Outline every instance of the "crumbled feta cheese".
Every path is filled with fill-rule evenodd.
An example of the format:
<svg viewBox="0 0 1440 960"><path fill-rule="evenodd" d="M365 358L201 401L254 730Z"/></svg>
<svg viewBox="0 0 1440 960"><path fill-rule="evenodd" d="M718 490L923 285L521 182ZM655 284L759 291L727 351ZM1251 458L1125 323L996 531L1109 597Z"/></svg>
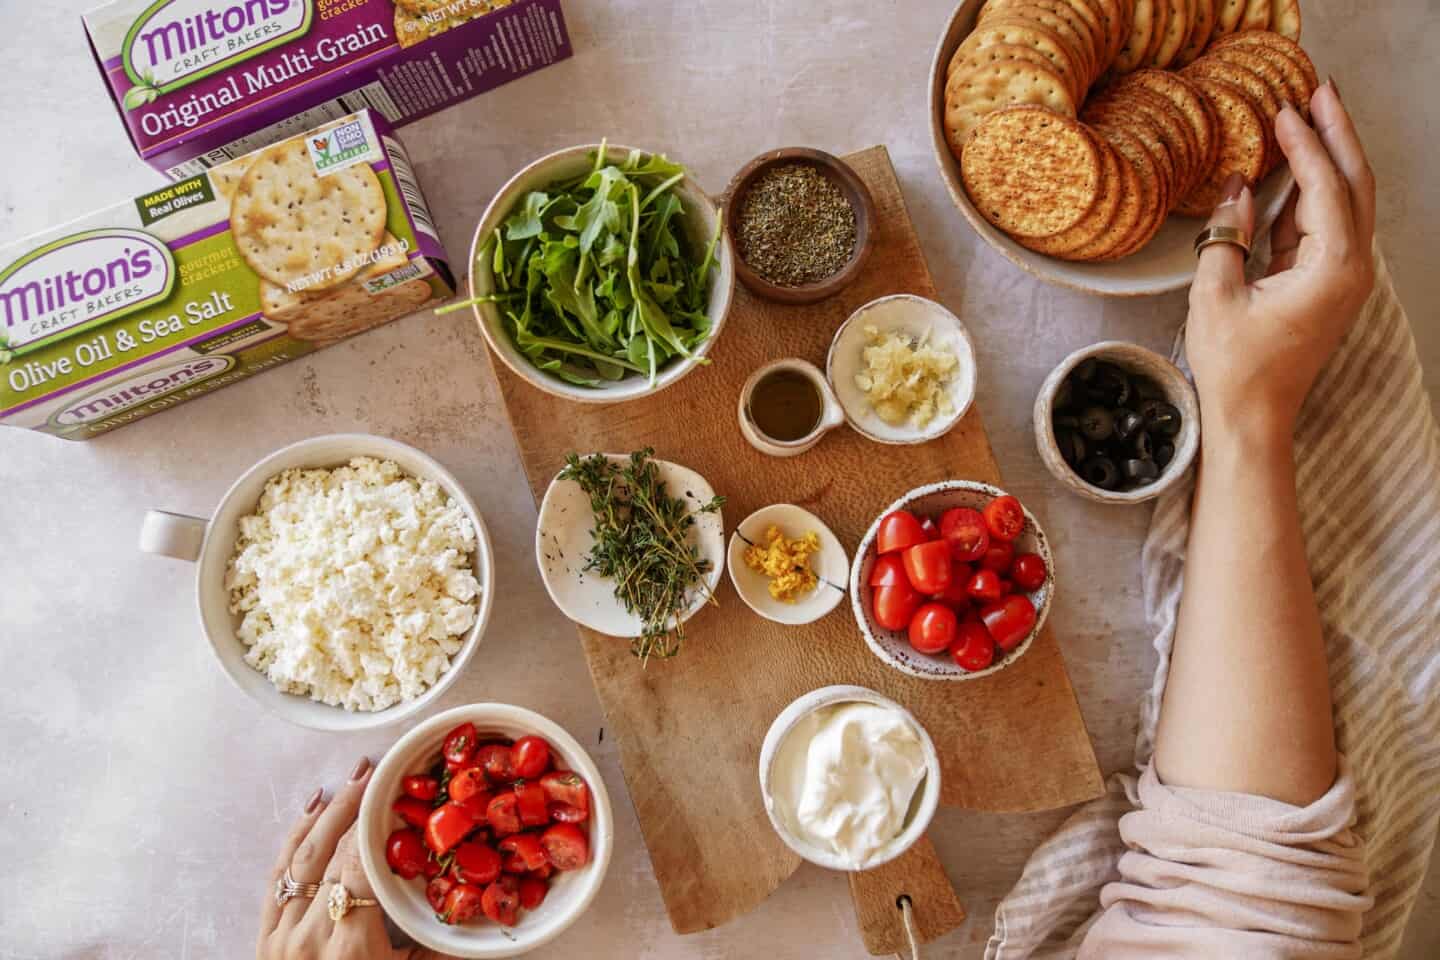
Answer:
<svg viewBox="0 0 1440 960"><path fill-rule="evenodd" d="M243 615L237 634L247 648L246 662L267 676L279 689L350 710L377 711L420 695L440 678L476 620L479 585L470 567L477 535L464 510L431 481L410 477L394 462L361 457L337 469L289 469L268 481L254 514L240 520L240 535L226 575L232 613Z"/></svg>

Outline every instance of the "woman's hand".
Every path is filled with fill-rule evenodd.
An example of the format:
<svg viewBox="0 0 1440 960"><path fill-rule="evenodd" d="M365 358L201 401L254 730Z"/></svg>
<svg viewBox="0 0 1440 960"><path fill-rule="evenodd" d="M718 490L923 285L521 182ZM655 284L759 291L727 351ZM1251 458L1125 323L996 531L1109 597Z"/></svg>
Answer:
<svg viewBox="0 0 1440 960"><path fill-rule="evenodd" d="M330 919L327 900L332 883L338 881L356 898L375 899L374 893L364 873L356 845L354 826L362 797L371 772L370 760L362 758L348 781L327 804L322 790L317 790L283 844L266 889L260 915L257 960L448 960L423 948L395 948L391 944L379 906L353 907L338 923ZM275 887L288 868L296 882L324 883L315 899L296 896L282 907L276 903Z"/></svg>
<svg viewBox="0 0 1440 960"><path fill-rule="evenodd" d="M1292 107L1283 109L1276 122L1276 135L1298 185L1272 230L1272 260L1267 277L1246 285L1242 252L1230 244L1214 244L1202 252L1191 292L1186 352L1196 380L1205 427L1289 440L1296 417L1314 381L1355 320L1374 283L1371 247L1375 216L1374 178L1352 122L1330 80L1311 97L1312 130ZM1237 174L1209 222L1253 232L1254 199Z"/></svg>

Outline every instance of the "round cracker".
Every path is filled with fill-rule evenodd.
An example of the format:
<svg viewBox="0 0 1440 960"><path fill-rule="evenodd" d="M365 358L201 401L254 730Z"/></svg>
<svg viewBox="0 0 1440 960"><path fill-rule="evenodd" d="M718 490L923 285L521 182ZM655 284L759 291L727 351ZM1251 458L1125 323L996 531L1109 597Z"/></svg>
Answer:
<svg viewBox="0 0 1440 960"><path fill-rule="evenodd" d="M1298 43L1301 33L1301 14L1298 0L1272 0L1272 6L1271 17L1269 26L1270 30L1290 40Z"/></svg>
<svg viewBox="0 0 1440 960"><path fill-rule="evenodd" d="M1090 85L1097 74L1097 63L1094 49L1087 30L1074 12L1067 6L1054 0L1000 0L987 6L985 11L993 11L990 16L1019 19L1038 24L1060 37L1071 53L1079 68L1082 90Z"/></svg>
<svg viewBox="0 0 1440 960"><path fill-rule="evenodd" d="M1246 0L1244 11L1237 29L1241 31L1267 29L1269 24L1272 4L1270 0Z"/></svg>
<svg viewBox="0 0 1440 960"><path fill-rule="evenodd" d="M1218 139L1213 111L1201 93L1183 75L1173 72L1156 70L1152 68L1136 72L1128 80L1170 100L1181 113L1189 125L1194 136L1198 150L1198 164L1203 169L1208 169L1218 149Z"/></svg>
<svg viewBox="0 0 1440 960"><path fill-rule="evenodd" d="M1179 183L1174 160L1159 128L1149 117L1136 114L1127 115L1121 114L1113 118L1099 121L1087 120L1091 124L1103 130L1118 129L1132 134L1149 153L1158 175L1163 201L1160 214L1161 220L1180 198L1178 187Z"/></svg>
<svg viewBox="0 0 1440 960"><path fill-rule="evenodd" d="M1216 17L1212 32L1212 37L1227 35L1236 31L1246 9L1247 0L1216 0Z"/></svg>
<svg viewBox="0 0 1440 960"><path fill-rule="evenodd" d="M1122 81L1107 91L1107 96L1095 102L1095 114L1100 115L1120 113L1139 113L1151 119L1158 129L1174 161L1177 180L1177 189L1181 194L1188 192L1199 177L1203 158L1194 133L1184 115L1167 99L1137 84Z"/></svg>
<svg viewBox="0 0 1440 960"><path fill-rule="evenodd" d="M1130 29L1113 66L1117 73L1126 73L1136 70L1141 64L1150 48L1156 21L1155 11L1157 0L1135 0ZM1164 0L1158 0L1163 6Z"/></svg>
<svg viewBox="0 0 1440 960"><path fill-rule="evenodd" d="M1154 23L1149 47L1140 60L1140 66L1153 65L1156 57L1164 41L1169 20L1170 11L1172 7L1171 0L1153 0L1153 9Z"/></svg>
<svg viewBox="0 0 1440 960"><path fill-rule="evenodd" d="M1128 9L1132 0L1095 0L1094 4L1101 19L1103 31L1108 41L1105 58L1105 67L1113 62L1118 55L1128 33L1130 16Z"/></svg>
<svg viewBox="0 0 1440 960"><path fill-rule="evenodd" d="M1223 187L1231 173L1237 172L1253 187L1263 173L1266 145L1263 119L1243 91L1220 79L1200 75L1192 80L1214 107L1220 122L1221 144L1217 159L1206 176L1181 202L1175 210L1186 216L1208 217L1221 198Z"/></svg>
<svg viewBox="0 0 1440 960"><path fill-rule="evenodd" d="M1101 167L1100 151L1092 135L1078 121L1032 105L1010 107L990 113L974 130L964 147L960 167L965 188L975 206L989 221L1012 235L1027 237L1049 237L1073 226L1092 208L1100 193Z"/></svg>
<svg viewBox="0 0 1440 960"><path fill-rule="evenodd" d="M1049 67L1023 60L998 60L955 73L947 82L944 119L948 141L958 157L969 135L985 116L1000 108L1017 104L1037 104L1057 113L1074 116L1075 103L1064 80Z"/></svg>
<svg viewBox="0 0 1440 960"><path fill-rule="evenodd" d="M1216 17L1216 4L1219 0L1195 0L1189 32L1187 38L1178 55L1175 62L1182 66L1191 63L1203 53L1210 40Z"/></svg>
<svg viewBox="0 0 1440 960"><path fill-rule="evenodd" d="M1100 131L1136 176L1134 195L1135 217L1129 233L1111 250L1104 254L1100 259L1119 259L1139 250L1158 232L1168 213L1168 199L1160 170L1150 152L1132 131L1119 127L1111 127ZM1124 217L1126 213L1123 207L1116 217Z"/></svg>
<svg viewBox="0 0 1440 960"><path fill-rule="evenodd" d="M1239 64L1261 75L1280 99L1289 102L1308 120L1309 101L1315 89L1308 86L1304 71L1292 60L1277 50L1255 45L1233 45L1220 48L1207 53L1206 57Z"/></svg>
<svg viewBox="0 0 1440 960"><path fill-rule="evenodd" d="M1095 204L1077 223L1053 236L1033 238L1017 238L1022 245L1036 252L1065 259L1076 260L1093 259L1093 255L1086 255L1113 225L1120 203L1123 187L1120 170L1121 162L1114 150L1106 141L1096 138L1102 164L1100 191Z"/></svg>
<svg viewBox="0 0 1440 960"><path fill-rule="evenodd" d="M1275 134L1275 125L1281 106L1281 100L1259 74L1246 67L1220 58L1203 57L1185 68L1186 77L1207 76L1228 82L1239 89L1250 99L1251 103L1262 115L1266 144L1266 155L1264 169L1267 173L1279 162L1280 150Z"/></svg>
<svg viewBox="0 0 1440 960"><path fill-rule="evenodd" d="M283 287L299 283L307 289L324 289L344 283L364 265L363 257L378 246L384 234L388 212L386 198L378 178L368 163L359 163L321 175L316 172L304 136L270 146L254 160L233 192L230 221L233 240L244 261L261 277Z"/></svg>
<svg viewBox="0 0 1440 960"><path fill-rule="evenodd" d="M999 43L1029 46L1040 52L1051 61L1051 67L1062 78L1072 95L1072 102L1077 105L1083 98L1085 90L1081 68L1063 40L1052 31L1032 21L1006 16L997 16L978 24L962 45L977 48Z"/></svg>
<svg viewBox="0 0 1440 960"><path fill-rule="evenodd" d="M1195 0L1168 0L1169 5L1163 37L1152 61L1152 65L1162 69L1169 67L1175 60L1187 39L1193 16Z"/></svg>
<svg viewBox="0 0 1440 960"><path fill-rule="evenodd" d="M1088 244L1071 251L1070 259L1089 261L1112 258L1124 243L1128 242L1142 217L1142 195L1140 181L1136 171L1131 164L1108 140L1101 140L1104 147L1115 159L1119 176L1119 194L1117 208L1106 229Z"/></svg>
<svg viewBox="0 0 1440 960"><path fill-rule="evenodd" d="M945 92L948 100L951 84L956 73L977 69L1003 61L1022 61L1036 64L1053 71L1053 62L1041 52L1033 47L1016 44L997 43L988 46L966 49L963 45L952 59Z"/></svg>
<svg viewBox="0 0 1440 960"><path fill-rule="evenodd" d="M1312 93L1319 85L1317 72L1308 55L1298 43L1277 33L1267 30L1258 30L1236 33L1217 41L1212 49L1225 49L1231 46L1259 46L1279 52L1294 62L1304 75L1307 87Z"/></svg>

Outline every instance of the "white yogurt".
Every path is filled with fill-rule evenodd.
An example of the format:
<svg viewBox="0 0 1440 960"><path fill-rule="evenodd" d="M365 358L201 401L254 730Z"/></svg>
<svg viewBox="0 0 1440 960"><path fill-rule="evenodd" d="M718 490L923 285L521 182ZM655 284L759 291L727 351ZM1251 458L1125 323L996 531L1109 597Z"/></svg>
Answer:
<svg viewBox="0 0 1440 960"><path fill-rule="evenodd" d="M794 835L817 848L832 853L852 869L860 869L891 845L903 832L914 795L926 773L925 752L919 735L907 717L893 708L866 702L844 702L817 709L796 722L779 746L771 769L769 802L773 812Z"/></svg>

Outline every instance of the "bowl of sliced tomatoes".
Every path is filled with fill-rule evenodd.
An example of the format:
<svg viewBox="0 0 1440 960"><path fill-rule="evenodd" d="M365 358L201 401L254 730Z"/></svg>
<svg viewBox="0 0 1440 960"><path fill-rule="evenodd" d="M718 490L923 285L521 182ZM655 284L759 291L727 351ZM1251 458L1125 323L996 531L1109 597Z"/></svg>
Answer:
<svg viewBox="0 0 1440 960"><path fill-rule="evenodd" d="M485 703L456 708L431 718L402 737L378 764L361 805L358 842L365 871L385 912L415 941L442 953L465 958L496 958L520 955L556 937L586 910L599 891L613 848L613 820L609 800L597 767L580 745L561 726L530 710L505 704Z"/></svg>
<svg viewBox="0 0 1440 960"><path fill-rule="evenodd" d="M854 615L869 647L885 663L913 677L940 680L975 680L999 672L1026 653L1045 621L1054 591L1054 564L1049 544L1036 518L1014 497L991 485L954 479L919 487L894 502L875 520L858 547L852 565L849 590Z"/></svg>

